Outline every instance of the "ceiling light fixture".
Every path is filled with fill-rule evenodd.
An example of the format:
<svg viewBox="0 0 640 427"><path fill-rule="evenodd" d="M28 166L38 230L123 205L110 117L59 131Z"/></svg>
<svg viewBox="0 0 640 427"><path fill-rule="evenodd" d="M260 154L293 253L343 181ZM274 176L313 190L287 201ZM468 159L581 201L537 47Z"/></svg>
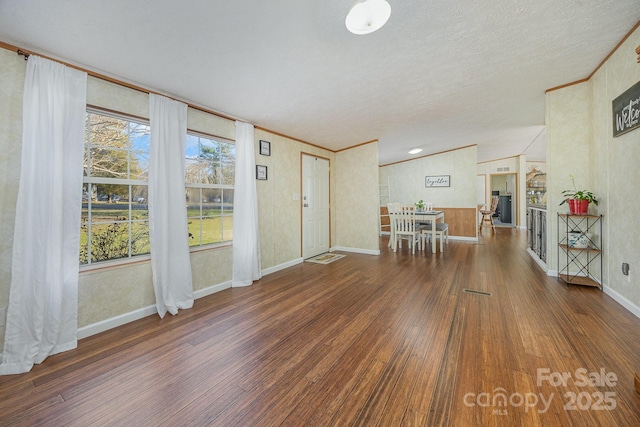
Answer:
<svg viewBox="0 0 640 427"><path fill-rule="evenodd" d="M391 8L389 4L386 0L364 0L357 3L352 7L347 16L345 22L347 29L352 33L359 35L372 33L380 28L386 23L390 16L391 12Z"/></svg>
<svg viewBox="0 0 640 427"><path fill-rule="evenodd" d="M421 148L415 148L411 149L408 153L411 154L415 154L419 153L423 151Z"/></svg>

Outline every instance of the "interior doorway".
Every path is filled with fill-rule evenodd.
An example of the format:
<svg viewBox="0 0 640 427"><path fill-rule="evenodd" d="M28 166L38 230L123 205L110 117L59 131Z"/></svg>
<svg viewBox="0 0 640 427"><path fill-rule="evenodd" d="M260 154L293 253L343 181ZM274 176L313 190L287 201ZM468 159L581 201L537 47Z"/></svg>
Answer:
<svg viewBox="0 0 640 427"><path fill-rule="evenodd" d="M513 227L517 226L517 173L506 173L499 174L491 175L491 196L497 195L499 198L498 206L493 217L494 226Z"/></svg>
<svg viewBox="0 0 640 427"><path fill-rule="evenodd" d="M302 153L302 257L306 259L329 251L330 236L329 229L329 159Z"/></svg>

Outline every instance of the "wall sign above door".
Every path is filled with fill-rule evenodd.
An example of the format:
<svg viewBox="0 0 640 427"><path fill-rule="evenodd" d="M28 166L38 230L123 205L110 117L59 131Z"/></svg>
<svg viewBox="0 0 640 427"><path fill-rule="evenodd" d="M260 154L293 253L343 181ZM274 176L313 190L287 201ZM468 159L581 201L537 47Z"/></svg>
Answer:
<svg viewBox="0 0 640 427"><path fill-rule="evenodd" d="M640 127L640 81L612 101L613 119L613 137L616 137L639 127Z"/></svg>
<svg viewBox="0 0 640 427"><path fill-rule="evenodd" d="M426 176L425 179L425 187L449 187L450 185L450 175L441 175L439 176Z"/></svg>

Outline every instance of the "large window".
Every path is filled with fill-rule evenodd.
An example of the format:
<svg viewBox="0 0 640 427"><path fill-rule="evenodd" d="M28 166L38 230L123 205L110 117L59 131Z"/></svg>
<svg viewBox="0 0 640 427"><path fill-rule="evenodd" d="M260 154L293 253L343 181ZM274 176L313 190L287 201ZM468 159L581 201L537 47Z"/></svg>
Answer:
<svg viewBox="0 0 640 427"><path fill-rule="evenodd" d="M150 127L148 123L89 109L86 116L86 132L84 156L84 174L80 252L80 264L89 264L102 261L126 258L149 253L148 209L147 205L149 144Z"/></svg>
<svg viewBox="0 0 640 427"><path fill-rule="evenodd" d="M86 134L84 156L84 176L82 210L80 264L128 258L149 253L149 220L147 200L148 188L148 170L150 126L143 121L100 111L89 109L86 116ZM185 191L190 246L200 246L231 241L233 237L233 209L235 161L235 145L231 141L200 134L189 133L187 137Z"/></svg>
<svg viewBox="0 0 640 427"><path fill-rule="evenodd" d="M199 246L229 241L233 239L233 210L235 162L235 145L230 141L201 134L189 133L187 137L186 154L186 196L188 219L189 238L190 246Z"/></svg>

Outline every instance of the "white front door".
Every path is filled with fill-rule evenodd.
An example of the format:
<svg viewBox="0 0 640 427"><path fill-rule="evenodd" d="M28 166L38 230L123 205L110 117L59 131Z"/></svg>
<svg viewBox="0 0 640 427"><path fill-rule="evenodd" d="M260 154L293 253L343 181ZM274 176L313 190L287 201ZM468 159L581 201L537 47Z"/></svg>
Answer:
<svg viewBox="0 0 640 427"><path fill-rule="evenodd" d="M302 154L302 161L302 228L303 232L302 245L302 256L306 259L327 252L329 248L329 160L323 158Z"/></svg>

